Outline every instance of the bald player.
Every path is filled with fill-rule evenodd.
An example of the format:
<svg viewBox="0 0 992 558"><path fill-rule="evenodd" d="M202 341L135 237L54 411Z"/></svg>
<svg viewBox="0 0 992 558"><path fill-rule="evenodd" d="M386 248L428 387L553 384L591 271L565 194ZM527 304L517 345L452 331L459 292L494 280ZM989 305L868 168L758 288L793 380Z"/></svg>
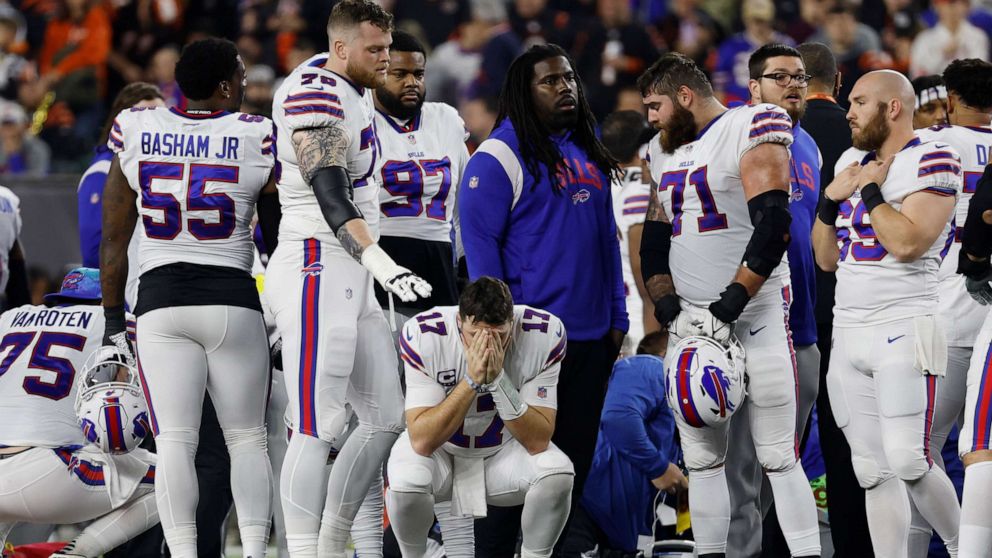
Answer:
<svg viewBox="0 0 992 558"><path fill-rule="evenodd" d="M827 379L828 392L836 420L851 446L853 466L860 485L866 489L866 508L873 545L878 556L907 556L910 508L904 504L903 483L919 511L944 540L952 556L956 555L960 510L952 483L930 457L928 444L933 416L937 377L946 373L946 343L938 321L938 268L953 239L951 216L962 187L960 155L947 144L920 140L914 135L912 122L915 97L910 81L894 71L877 71L864 75L852 88L848 116L854 147L868 153L841 168L825 191L813 233L815 257L822 270L837 272L832 351Z"/></svg>

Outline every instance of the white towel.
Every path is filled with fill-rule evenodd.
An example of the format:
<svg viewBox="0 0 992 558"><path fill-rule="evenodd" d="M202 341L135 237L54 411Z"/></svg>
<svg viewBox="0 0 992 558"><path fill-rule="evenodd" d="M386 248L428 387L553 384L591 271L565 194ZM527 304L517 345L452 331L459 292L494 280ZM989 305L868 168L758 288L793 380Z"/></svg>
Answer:
<svg viewBox="0 0 992 558"><path fill-rule="evenodd" d="M150 465L156 463L156 456L145 450L138 448L126 454L112 456L98 451L92 446L86 446L75 454L81 459L95 463L103 467L105 484L113 507L118 508L130 499L148 471Z"/></svg>
<svg viewBox="0 0 992 558"><path fill-rule="evenodd" d="M452 512L453 516L487 517L487 510L484 459L480 458L472 458L453 456L452 505Z"/></svg>
<svg viewBox="0 0 992 558"><path fill-rule="evenodd" d="M943 332L939 326L934 315L914 317L913 319L916 341L915 345L916 366L921 373L926 375L945 376L947 364L947 343Z"/></svg>

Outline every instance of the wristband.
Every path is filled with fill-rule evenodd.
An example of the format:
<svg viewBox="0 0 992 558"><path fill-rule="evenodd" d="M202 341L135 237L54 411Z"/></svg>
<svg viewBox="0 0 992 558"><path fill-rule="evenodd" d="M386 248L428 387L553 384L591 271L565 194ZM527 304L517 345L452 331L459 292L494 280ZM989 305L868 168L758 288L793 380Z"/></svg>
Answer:
<svg viewBox="0 0 992 558"><path fill-rule="evenodd" d="M105 325L103 340L103 345L114 345L110 338L114 335L126 331L125 307L122 305L110 307L104 307Z"/></svg>
<svg viewBox="0 0 992 558"><path fill-rule="evenodd" d="M662 297L654 302L655 307L654 314L656 319L663 328L674 320L680 311L680 306L676 294L669 294Z"/></svg>
<svg viewBox="0 0 992 558"><path fill-rule="evenodd" d="M382 285L399 273L402 269L395 262L377 243L373 243L364 249L361 255L360 262L373 276Z"/></svg>
<svg viewBox="0 0 992 558"><path fill-rule="evenodd" d="M876 183L870 183L861 188L861 194L862 200L869 214L870 214L873 209L879 205L885 203L885 201L881 193L879 185Z"/></svg>
<svg viewBox="0 0 992 558"><path fill-rule="evenodd" d="M472 380L472 379L466 372L465 379L470 388L478 394L488 393L489 389L487 388L490 386L483 384L479 384Z"/></svg>
<svg viewBox="0 0 992 558"><path fill-rule="evenodd" d="M524 415L528 409L528 405L521 400L520 395L505 372L501 372L494 382L488 385L488 390L492 395L499 417L505 422L515 420Z"/></svg>
<svg viewBox="0 0 992 558"><path fill-rule="evenodd" d="M839 203L824 196L818 209L817 216L821 222L829 226L835 226L836 220L839 214Z"/></svg>
<svg viewBox="0 0 992 558"><path fill-rule="evenodd" d="M718 319L728 324L733 323L740 316L750 299L746 289L741 283L733 282L724 290L719 299L709 305L709 309L712 315Z"/></svg>

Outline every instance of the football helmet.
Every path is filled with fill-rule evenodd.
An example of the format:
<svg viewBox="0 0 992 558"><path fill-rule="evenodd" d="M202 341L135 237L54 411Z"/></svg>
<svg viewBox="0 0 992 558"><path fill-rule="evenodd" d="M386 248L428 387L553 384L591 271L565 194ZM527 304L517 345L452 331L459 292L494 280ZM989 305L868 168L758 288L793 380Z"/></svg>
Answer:
<svg viewBox="0 0 992 558"><path fill-rule="evenodd" d="M75 402L77 420L87 441L93 444L105 453L116 454L126 453L136 448L150 431L147 408L136 367L128 364L125 355L113 346L102 346L88 357L83 367Z"/></svg>
<svg viewBox="0 0 992 558"><path fill-rule="evenodd" d="M688 336L678 342L669 357L666 378L669 406L689 425L695 427L715 426L727 421L743 402L745 395L745 356L743 348L736 337L731 336L727 348L708 336Z"/></svg>

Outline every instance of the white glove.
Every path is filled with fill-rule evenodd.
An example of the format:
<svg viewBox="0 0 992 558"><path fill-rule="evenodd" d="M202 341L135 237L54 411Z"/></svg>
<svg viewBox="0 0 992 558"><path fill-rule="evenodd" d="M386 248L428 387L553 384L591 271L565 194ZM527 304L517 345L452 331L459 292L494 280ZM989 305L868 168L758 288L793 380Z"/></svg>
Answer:
<svg viewBox="0 0 992 558"><path fill-rule="evenodd" d="M698 334L706 337L710 337L722 345L728 346L730 342L730 338L733 332L732 325L725 322L717 318L707 309L694 315L692 325L697 328Z"/></svg>
<svg viewBox="0 0 992 558"><path fill-rule="evenodd" d="M386 291L394 293L404 302L412 302L420 298L426 298L430 296L432 291L431 285L420 277L414 274L408 269L397 264L385 252L378 244L372 244L363 251L361 258L361 264L369 270L373 276Z"/></svg>
<svg viewBox="0 0 992 558"><path fill-rule="evenodd" d="M126 363L130 366L136 366L136 360L130 341L128 340L126 331L116 333L109 336L109 339L124 358Z"/></svg>
<svg viewBox="0 0 992 558"><path fill-rule="evenodd" d="M669 331L677 337L682 338L695 335L699 335L699 328L693 323L698 322L698 317L690 310L682 310L669 325Z"/></svg>

